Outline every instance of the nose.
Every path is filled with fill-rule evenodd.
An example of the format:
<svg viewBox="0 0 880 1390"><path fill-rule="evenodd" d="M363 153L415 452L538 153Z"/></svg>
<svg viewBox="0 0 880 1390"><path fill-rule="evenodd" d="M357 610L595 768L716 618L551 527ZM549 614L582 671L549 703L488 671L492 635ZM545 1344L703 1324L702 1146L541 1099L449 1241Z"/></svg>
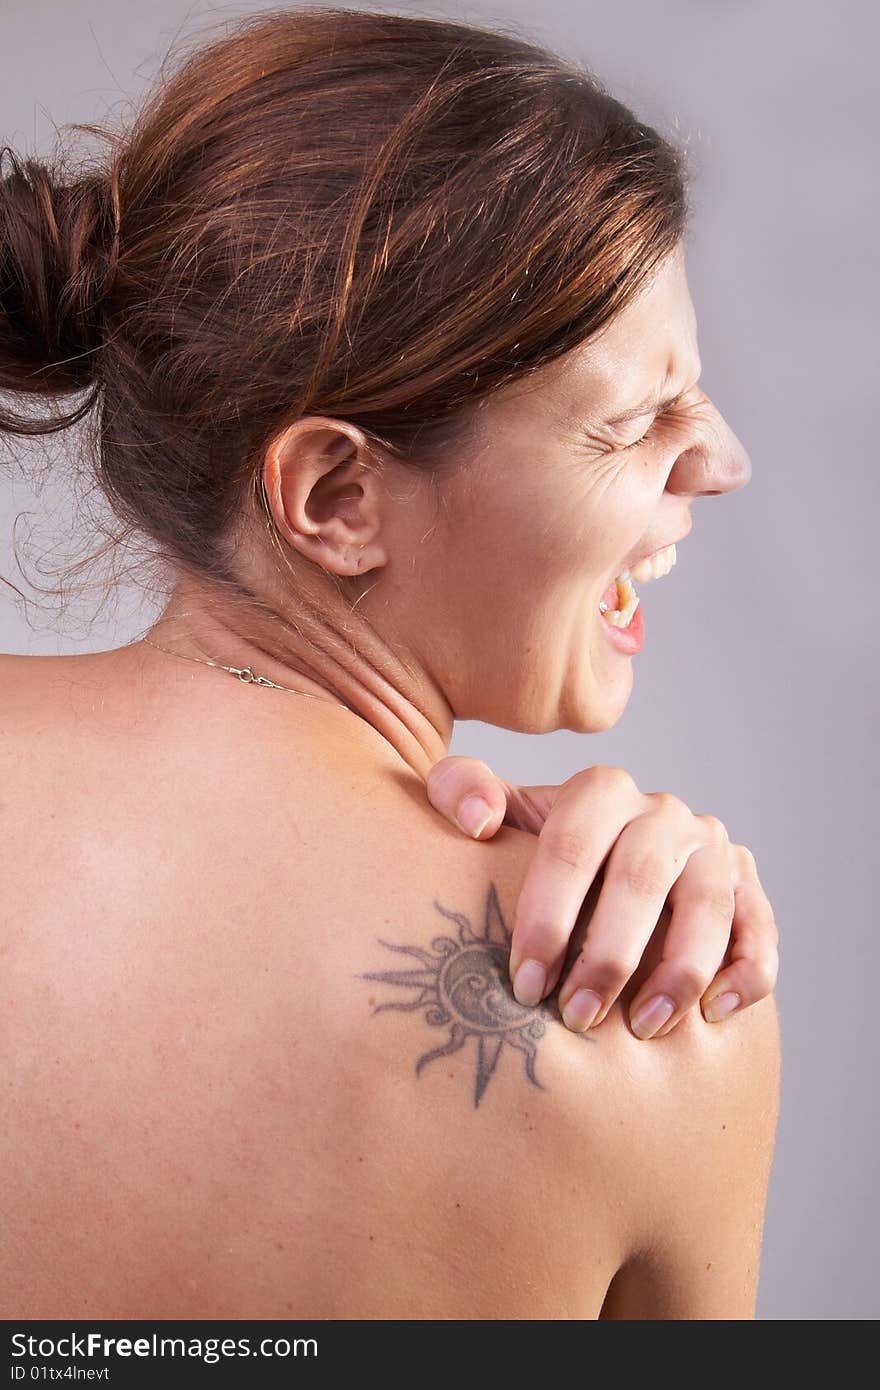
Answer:
<svg viewBox="0 0 880 1390"><path fill-rule="evenodd" d="M667 490L677 494L713 496L733 492L745 486L751 478L751 461L745 448L721 414L710 402L710 410L700 423L698 436L678 457L667 479Z"/></svg>

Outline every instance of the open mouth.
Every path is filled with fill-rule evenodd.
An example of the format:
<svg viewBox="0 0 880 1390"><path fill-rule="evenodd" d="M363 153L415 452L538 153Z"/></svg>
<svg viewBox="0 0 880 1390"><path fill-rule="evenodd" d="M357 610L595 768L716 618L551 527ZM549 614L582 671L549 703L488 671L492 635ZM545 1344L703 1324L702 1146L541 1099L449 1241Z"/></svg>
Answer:
<svg viewBox="0 0 880 1390"><path fill-rule="evenodd" d="M640 601L633 583L634 579L641 583L667 575L676 563L676 545L672 544L638 562L631 571L626 570L611 583L599 604L599 611L609 623L618 628L629 627Z"/></svg>

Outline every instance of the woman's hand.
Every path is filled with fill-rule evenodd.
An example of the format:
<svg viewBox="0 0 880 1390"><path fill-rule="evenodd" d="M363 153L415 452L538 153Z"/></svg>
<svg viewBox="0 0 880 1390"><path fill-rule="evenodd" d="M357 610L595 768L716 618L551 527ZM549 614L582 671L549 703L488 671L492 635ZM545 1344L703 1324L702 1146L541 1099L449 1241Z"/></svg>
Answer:
<svg viewBox="0 0 880 1390"><path fill-rule="evenodd" d="M498 777L480 760L451 754L433 766L426 787L431 804L473 838L489 839L503 823L537 834L538 844L517 904L509 968L517 1000L533 1005L555 988L564 965L569 940L585 896L607 857L602 888L583 946L559 992L559 1005L567 1026L580 1031L601 1022L637 967L667 900L671 910L662 959L631 1002L630 1023L639 1038L666 1035L699 999L705 1019L715 1022L771 993L778 971L778 934L771 905L758 879L754 857L745 846L730 843L723 823L712 815L694 815L682 800L668 793L643 794L626 771L599 765L577 773L559 786L515 786Z"/></svg>

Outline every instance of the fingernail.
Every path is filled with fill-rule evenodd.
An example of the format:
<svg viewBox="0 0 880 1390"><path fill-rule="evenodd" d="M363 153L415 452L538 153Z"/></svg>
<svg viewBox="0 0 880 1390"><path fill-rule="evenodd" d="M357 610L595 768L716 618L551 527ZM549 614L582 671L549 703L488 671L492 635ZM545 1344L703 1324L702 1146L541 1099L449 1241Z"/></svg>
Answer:
<svg viewBox="0 0 880 1390"><path fill-rule="evenodd" d="M518 1002L525 1006L533 1006L538 1004L542 999L546 985L547 975L545 967L536 961L527 959L521 963L516 972L513 982L513 991Z"/></svg>
<svg viewBox="0 0 880 1390"><path fill-rule="evenodd" d="M482 797L474 795L466 797L458 808L456 819L459 826L469 835L476 839L492 817L492 809Z"/></svg>
<svg viewBox="0 0 880 1390"><path fill-rule="evenodd" d="M563 1021L567 1027L576 1031L586 1030L594 1021L602 1005L602 1000L594 991L585 988L577 989L562 1011Z"/></svg>
<svg viewBox="0 0 880 1390"><path fill-rule="evenodd" d="M648 1039L669 1020L675 1009L675 1003L667 996L659 995L650 1000L631 1020L631 1026L634 1033L641 1039Z"/></svg>
<svg viewBox="0 0 880 1390"><path fill-rule="evenodd" d="M742 1005L741 996L735 992L725 992L712 998L705 1006L704 1013L705 1018L711 1022L718 1022L729 1015Z"/></svg>

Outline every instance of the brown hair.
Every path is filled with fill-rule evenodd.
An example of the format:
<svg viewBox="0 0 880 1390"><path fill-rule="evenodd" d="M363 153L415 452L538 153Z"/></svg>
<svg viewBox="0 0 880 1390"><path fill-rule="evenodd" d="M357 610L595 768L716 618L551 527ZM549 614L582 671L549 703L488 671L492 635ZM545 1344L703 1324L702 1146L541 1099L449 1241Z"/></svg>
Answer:
<svg viewBox="0 0 880 1390"><path fill-rule="evenodd" d="M97 409L93 435L95 476L118 518L153 539L164 562L226 585L235 579L230 537L248 485L262 491L261 464L269 442L304 413L350 420L391 455L415 467L439 468L481 398L588 339L625 306L683 235L687 214L683 154L608 93L593 75L518 37L446 21L347 9L268 10L233 23L160 82L124 136L85 126L111 143L110 159L77 169L0 150L0 391L48 397L87 392L70 408L43 415L0 408L0 431L32 436L62 430Z"/></svg>

